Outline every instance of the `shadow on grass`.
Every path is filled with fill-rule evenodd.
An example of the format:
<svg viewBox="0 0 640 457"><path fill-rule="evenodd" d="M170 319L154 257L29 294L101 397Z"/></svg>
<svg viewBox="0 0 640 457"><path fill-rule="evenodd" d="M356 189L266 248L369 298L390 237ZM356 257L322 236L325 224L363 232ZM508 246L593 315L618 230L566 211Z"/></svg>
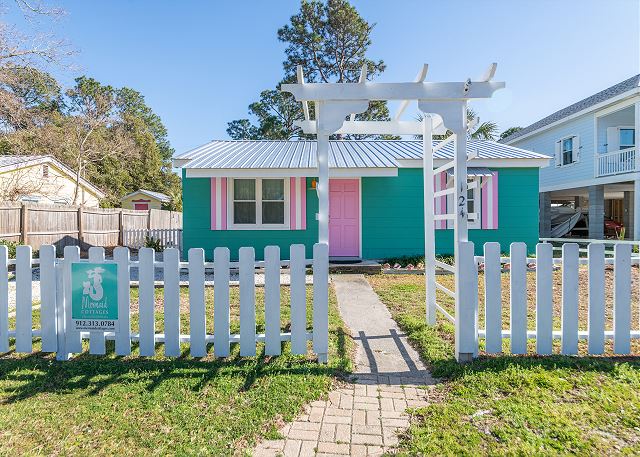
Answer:
<svg viewBox="0 0 640 457"><path fill-rule="evenodd" d="M526 370L539 369L550 371L558 369L568 369L582 371L595 371L603 373L610 373L615 371L620 364L625 364L634 370L640 370L640 356L574 356L552 355L548 356L526 355L482 355L469 364L460 364L454 359L453 330L451 325L447 323L430 327L422 320L409 315L402 315L397 317L399 324L406 332L411 342L418 351L431 370L433 377L452 380L478 372L499 372L518 367Z"/></svg>
<svg viewBox="0 0 640 457"><path fill-rule="evenodd" d="M343 372L339 367L323 365L302 356L285 355L277 357L265 357L263 352L254 357L249 358L236 355L225 359L195 359L188 357L188 348L179 358L167 359L160 357L148 358L136 356L128 357L92 355L85 352L68 361L56 361L54 355L38 352L20 357L10 356L7 352L0 357L0 381L9 381L12 385L0 393L5 398L0 400L0 404L8 404L21 401L37 395L49 393L69 393L80 392L84 395L90 396L97 395L110 386L118 383L143 382L147 391L153 391L166 382L172 380L198 380L190 388L197 391L214 382L222 382L231 378L242 380L239 391L248 391L261 379L271 376L342 376Z"/></svg>

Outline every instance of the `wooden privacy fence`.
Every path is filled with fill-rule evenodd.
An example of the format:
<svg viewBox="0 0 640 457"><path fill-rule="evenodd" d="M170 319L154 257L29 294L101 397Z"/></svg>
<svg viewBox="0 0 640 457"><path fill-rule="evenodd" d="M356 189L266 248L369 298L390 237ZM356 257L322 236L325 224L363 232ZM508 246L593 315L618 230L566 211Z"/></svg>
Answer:
<svg viewBox="0 0 640 457"><path fill-rule="evenodd" d="M182 229L182 213L162 210L149 210L141 211L116 208L100 208L76 206L52 205L34 203L2 202L0 206L0 239L27 244L38 250L41 245L54 244L60 251L67 246L115 246L122 245L124 230L147 229Z"/></svg>
<svg viewBox="0 0 640 457"><path fill-rule="evenodd" d="M525 243L511 243L509 257L501 257L499 243L485 243L483 257L473 257L473 242L462 243L460 268L465 297L455 315L456 341L461 353L478 353L478 338L484 338L486 353L502 353L504 339L509 339L511 354L526 354L532 350L527 341L535 340L534 354L552 354L554 340L560 340L559 353L569 355L578 354L580 340L587 340L586 350L588 354L604 354L606 340L613 340L612 349L614 354L630 354L632 339L640 339L640 329L632 329L631 266L638 259L632 258L632 244L615 244L613 258L605 257L605 243L590 243L586 249L586 257L581 258L579 244L567 243L562 246L562 258L554 258L552 244L542 242L536 246L536 257L528 258ZM588 307L587 330L579 330L579 265L587 265ZM560 329L554 329L554 282L553 278L554 264L561 268ZM527 271L535 268L535 327L529 328L529 317L527 286ZM484 262L484 329L478 329L478 262ZM605 277L606 265L613 265L613 300L607 304L605 290ZM509 293L509 317L507 329L503 326L504 314L502 296ZM508 290L503 289L502 274L505 270L509 272ZM607 328L605 316L610 312L613 317L612 325Z"/></svg>
<svg viewBox="0 0 640 457"><path fill-rule="evenodd" d="M114 260L105 260L104 248L90 247L88 260L81 260L79 247L66 246L63 259L56 259L54 245L41 246L38 259L32 259L32 249L28 246L18 246L16 260L8 260L6 247L0 245L0 352L8 352L11 338L15 338L15 351L21 353L32 353L34 338L41 338L42 352L56 352L59 360L67 360L71 354L82 352L82 339L88 339L90 354L106 354L105 340L115 340L115 354L130 355L132 342L139 342L139 356L154 356L156 343L164 343L165 356L181 356L180 343L189 343L192 357L207 356L207 345L213 342L213 354L217 357L229 356L231 344L238 343L240 356L256 356L256 343L265 342L265 355L280 355L282 342L290 341L292 354L307 354L307 342L311 341L320 362L327 362L328 349L328 245L316 244L313 248L313 259L305 260L305 245L291 245L289 261L281 261L279 246L265 247L265 261L256 261L253 247L242 247L239 252L239 262L230 262L230 250L224 247L215 248L213 262L205 262L204 250L199 248L189 249L187 262L180 262L179 250L173 248L167 249L161 262L156 261L154 249L142 248L139 252L139 261L130 261L129 248L119 247L114 250ZM71 281L72 263L117 263L118 326L116 331L76 331L71 313L72 300ZM281 328L281 269L288 265L290 276L290 332L283 332ZM256 268L264 268L265 333L256 333L256 307L255 280ZM239 273L239 333L230 333L230 272L237 269ZM180 270L188 270L189 333L182 333L180 321ZM40 328L33 329L32 286L32 265L40 265L41 295ZM130 271L136 267L139 271L138 333L131 330ZM14 328L9 327L8 264L16 264L16 303ZM205 305L205 273L213 269L214 281L213 334L207 324L208 317ZM156 329L155 269L162 269L164 276L162 303L164 328ZM305 278L307 265L313 266L312 331L307 330L307 299Z"/></svg>
<svg viewBox="0 0 640 457"><path fill-rule="evenodd" d="M139 249L145 246L146 239L148 238L155 241L158 241L163 249L174 247L182 251L182 229L133 229L131 230L124 230L123 233L122 245L130 248Z"/></svg>

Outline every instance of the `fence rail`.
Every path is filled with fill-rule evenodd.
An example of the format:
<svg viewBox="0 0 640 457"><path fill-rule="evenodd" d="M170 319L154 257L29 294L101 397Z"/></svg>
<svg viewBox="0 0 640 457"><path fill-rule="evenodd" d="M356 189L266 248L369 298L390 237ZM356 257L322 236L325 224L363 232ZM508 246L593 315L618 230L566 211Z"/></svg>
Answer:
<svg viewBox="0 0 640 457"><path fill-rule="evenodd" d="M115 352L119 355L130 355L132 342L139 342L139 356L154 356L156 343L164 343L165 356L176 357L181 356L180 343L189 343L192 357L205 357L212 342L214 357L227 357L230 353L230 344L239 343L241 356L255 356L257 342L265 342L265 355L280 355L283 341L290 341L292 354L307 354L307 341L311 341L320 362L327 362L328 345L328 245L316 244L313 248L313 259L305 260L305 245L291 245L288 264L290 276L290 332L281 330L281 270L280 247L272 246L265 248L265 261L256 262L253 247L242 247L239 252L239 262L230 262L230 249L222 247L214 249L214 262L205 262L204 250L199 248L189 249L187 262L180 262L180 252L174 248L165 249L162 262L156 261L153 248L140 248L138 261L132 263L128 247L119 247L114 250L114 260L105 260L104 248L90 247L88 260L81 260L79 246L66 246L63 259L56 259L56 248L51 245L41 246L38 260L34 262L31 246L18 246L16 257L16 304L14 329L9 326L9 292L7 247L0 245L0 352L8 352L11 338L15 338L15 351L21 353L32 353L34 338L41 338L42 352L56 352L59 360L67 360L72 354L82 352L82 340L89 339L89 351L93 354L106 354L105 340L115 340ZM114 262L118 265L118 327L116 331L74 331L71 313L72 300L71 279L72 264L86 261L95 263ZM257 267L264 268L265 332L260 334L256 332L256 310L255 277ZM239 333L231 333L230 272L236 266L239 270ZM32 314L32 267L35 262L40 266L41 289L40 328L33 329ZM189 333L182 332L180 321L180 268L188 269ZM133 268L139 269L138 332L132 332L131 323L130 273ZM205 270L213 270L214 290L213 335L207 332L207 311L205 305ZM155 271L158 267L163 270L164 284L162 300L164 323L160 333L156 327ZM307 327L306 264L313 266L312 320L313 324L310 332Z"/></svg>
<svg viewBox="0 0 640 457"><path fill-rule="evenodd" d="M36 203L0 202L0 239L31 245L35 249L39 249L41 245L54 244L60 251L67 246L80 246L84 248L91 246L115 246L123 244L123 230L150 229L182 229L182 213L160 210L149 210L141 211L135 210L42 204Z"/></svg>
<svg viewBox="0 0 640 457"><path fill-rule="evenodd" d="M536 246L535 269L535 329L528 328L528 312L527 271L532 259L527 257L526 245L522 243L512 243L509 258L500 257L500 243L485 243L483 256L461 255L460 260L466 275L477 283L477 261L484 261L484 304L485 329L478 329L478 295L461 303L466 319L461 319L456 309L456 326L460 326L459 337L464 349L459 352L478 354L478 337L485 339L486 352L491 353L502 353L503 339L509 338L511 354L526 354L528 350L527 341L535 339L535 353L543 355L552 353L554 340L561 340L560 353L569 355L578 354L578 340L587 340L587 353L592 354L602 354L605 349L605 340L612 339L614 354L630 354L631 340L640 338L640 329L631 329L631 287L632 243L615 243L613 258L606 258L605 243L593 242L587 246L587 258L581 259L579 245L575 243L565 243L562 247L562 257L554 260L552 244L542 242ZM588 272L588 314L587 331L579 330L579 269L584 259ZM553 280L554 264L559 260L561 264L561 330L553 329ZM503 311L502 301L503 289L502 274L504 261L509 262L509 324L507 329L503 328ZM613 303L607 303L605 292L605 267L608 263L613 265ZM612 329L605 329L605 315L610 311L613 317ZM463 243L472 252L474 243Z"/></svg>

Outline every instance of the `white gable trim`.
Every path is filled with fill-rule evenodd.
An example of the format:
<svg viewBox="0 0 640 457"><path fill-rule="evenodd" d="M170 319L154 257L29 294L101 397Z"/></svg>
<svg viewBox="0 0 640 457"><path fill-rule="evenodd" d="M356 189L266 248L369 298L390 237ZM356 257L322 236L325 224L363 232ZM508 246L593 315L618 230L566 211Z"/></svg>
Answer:
<svg viewBox="0 0 640 457"><path fill-rule="evenodd" d="M223 177L245 177L249 178L264 177L301 177L316 176L318 172L316 168L283 168L252 169L247 168L243 169L192 169L186 168L186 178ZM342 178L397 176L398 172L398 168L331 168L329 171L329 177L344 177Z"/></svg>
<svg viewBox="0 0 640 457"><path fill-rule="evenodd" d="M550 161L553 158L547 158L525 159L473 159L468 162L468 166L477 167L500 168L543 168L548 166ZM422 168L423 160L398 160L399 166L402 168ZM434 159L434 167L438 167L450 162L452 159Z"/></svg>

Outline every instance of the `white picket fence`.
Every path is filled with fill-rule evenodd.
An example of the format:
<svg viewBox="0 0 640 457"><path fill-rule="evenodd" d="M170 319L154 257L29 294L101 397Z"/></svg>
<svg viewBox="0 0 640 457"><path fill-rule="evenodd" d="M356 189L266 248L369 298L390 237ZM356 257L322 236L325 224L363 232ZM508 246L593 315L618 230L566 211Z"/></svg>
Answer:
<svg viewBox="0 0 640 457"><path fill-rule="evenodd" d="M590 243L587 248L587 257L580 257L579 244L569 243L562 245L562 258L553 258L553 246L547 242L536 245L536 256L527 258L527 249L525 243L513 243L510 247L510 257L501 257L499 243L485 243L483 256L473 256L473 243L465 242L461 251L461 274L465 297L455 315L458 352L478 354L478 338L484 338L486 353L502 353L504 339L509 339L511 354L528 354L528 340L535 340L535 354L545 355L552 353L554 340L560 340L560 354L578 355L579 340L587 340L587 353L596 355L605 353L605 340L613 340L613 354L629 354L631 350L631 340L640 338L640 329L631 329L632 302L631 285L632 260L632 244L615 244L613 258L605 257L605 243ZM579 330L579 265L588 265L588 330ZM553 279L554 265L561 267L561 329L555 331L553 327ZM527 270L535 267L535 326L532 330L528 325ZM478 329L478 263L484 263L484 277L485 329ZM608 304L605 295L605 268L607 264L613 265L614 299ZM503 328L503 310L502 298L506 291L510 295L508 329ZM613 328L605 329L606 313L610 308L613 316ZM502 274L508 270L509 276L508 291L502 289Z"/></svg>
<svg viewBox="0 0 640 457"><path fill-rule="evenodd" d="M136 249L139 249L145 246L146 237L159 241L162 249L172 248L176 248L182 251L182 229L130 229L126 230L123 230L123 246Z"/></svg>
<svg viewBox="0 0 640 457"><path fill-rule="evenodd" d="M8 260L6 246L0 246L0 352L9 351L11 338L15 338L15 350L19 353L32 353L34 338L40 338L42 352L56 352L58 360L66 360L74 353L83 352L82 339L88 339L90 354L106 354L105 340L115 340L115 354L130 355L132 342L139 342L139 356L154 356L156 343L164 343L164 355L172 357L181 356L180 343L189 343L191 356L200 357L207 355L207 345L213 342L213 354L217 357L229 356L231 343L239 343L240 356L255 356L257 342L265 342L265 355L280 355L283 341L290 341L292 354L307 354L307 341L313 342L313 351L321 362L327 362L328 345L328 245L316 244L313 248L313 260L305 259L305 245L291 245L289 261L281 261L279 246L265 247L265 261L256 261L253 247L244 247L239 250L239 262L231 262L229 248L221 247L214 249L214 262L205 262L204 249L189 249L187 262L181 262L179 250L174 248L165 249L162 261L156 261L153 248L140 248L138 261L130 261L129 248L119 247L114 250L114 260L105 260L104 248L90 247L88 262L115 262L118 266L118 302L119 332L74 331L71 318L71 264L81 261L79 247L66 246L63 259L55 259L55 246L41 246L39 259L32 259L31 246L18 246L16 260ZM281 332L281 267L288 267L290 276L291 332ZM264 268L265 334L256 333L256 305L255 282L256 268ZM230 271L238 269L239 273L239 334L230 334ZM139 332L131 333L130 277L132 268L139 268ZM180 326L180 269L188 269L189 333L182 333ZM32 323L32 268L39 264L41 295L40 317L41 327L34 329ZM156 329L155 306L155 271L158 267L164 270L163 304L164 312L164 329ZM209 332L205 302L205 271L214 269L214 300L213 333ZM8 265L15 265L16 285L15 327L10 326ZM312 331L307 330L306 268L309 264L313 268Z"/></svg>

